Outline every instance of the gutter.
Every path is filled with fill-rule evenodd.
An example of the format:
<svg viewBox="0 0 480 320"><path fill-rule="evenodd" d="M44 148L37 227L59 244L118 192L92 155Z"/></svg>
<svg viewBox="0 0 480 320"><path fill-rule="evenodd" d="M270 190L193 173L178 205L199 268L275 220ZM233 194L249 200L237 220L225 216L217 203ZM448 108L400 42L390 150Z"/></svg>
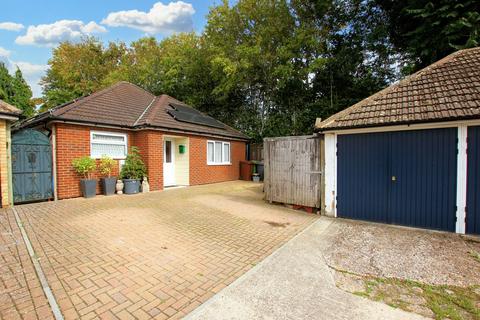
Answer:
<svg viewBox="0 0 480 320"><path fill-rule="evenodd" d="M449 122L453 123L458 121L473 120L479 120L480 116L469 116L465 117L460 117L452 119L453 118L447 118L431 119L419 121L403 121L388 123L375 124L371 124L360 126L331 127L327 128L315 128L314 131L316 133L325 133L339 131L357 129L379 128L397 126L407 126L424 124L439 123L449 123Z"/></svg>

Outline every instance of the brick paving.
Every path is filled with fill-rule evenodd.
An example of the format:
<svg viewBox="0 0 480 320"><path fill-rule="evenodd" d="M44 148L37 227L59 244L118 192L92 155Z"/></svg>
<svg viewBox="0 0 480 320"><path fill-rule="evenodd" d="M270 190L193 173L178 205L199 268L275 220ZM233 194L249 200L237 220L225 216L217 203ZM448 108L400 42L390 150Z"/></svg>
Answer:
<svg viewBox="0 0 480 320"><path fill-rule="evenodd" d="M47 319L53 316L36 274L13 214L10 210L0 210L0 319Z"/></svg>
<svg viewBox="0 0 480 320"><path fill-rule="evenodd" d="M61 310L66 319L156 319L181 318L240 276L316 219L313 215L266 203L262 200L261 185L237 181L129 196L97 197L93 199L76 199L20 206L16 207L22 219ZM2 303L0 318L21 319L23 310L37 311L33 317L48 319L52 314L45 315L37 293L38 284L24 246L18 243L20 235L14 224L13 215L5 211L12 235L8 238L2 235L1 252L3 260L15 260L15 249L20 252L17 264L17 272L5 275L2 268L2 284L7 290L8 302ZM15 286L25 295L17 297L9 293L16 291ZM14 278L14 285L7 280ZM29 280L20 281L27 276Z"/></svg>

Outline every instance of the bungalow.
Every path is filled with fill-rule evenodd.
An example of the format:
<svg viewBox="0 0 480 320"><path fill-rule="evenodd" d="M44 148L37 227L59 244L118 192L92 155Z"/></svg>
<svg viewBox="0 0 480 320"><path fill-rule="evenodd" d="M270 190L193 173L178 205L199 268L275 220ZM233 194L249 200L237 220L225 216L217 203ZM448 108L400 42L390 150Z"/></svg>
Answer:
<svg viewBox="0 0 480 320"><path fill-rule="evenodd" d="M10 129L11 123L19 119L22 111L7 103L1 100L0 101L0 207L7 207L12 204L12 182L10 160L11 159L10 140L11 140Z"/></svg>
<svg viewBox="0 0 480 320"><path fill-rule="evenodd" d="M324 134L325 150L325 213L332 216L373 221L463 233L480 234L480 47L456 52L352 106L316 124L316 131Z"/></svg>
<svg viewBox="0 0 480 320"><path fill-rule="evenodd" d="M50 141L53 165L52 169L53 193L55 198L62 199L80 196L79 177L72 168L72 159L87 155L98 160L103 154L118 160L118 171L125 159L130 146L137 146L147 167L151 190L161 190L165 187L197 185L239 179L239 162L245 159L247 136L224 124L167 95L156 96L133 84L126 82L120 82L112 86L90 95L61 105L21 123L15 129L15 134L26 134L34 128L37 135L39 131L46 133ZM28 197L19 196L19 202L28 201Z"/></svg>

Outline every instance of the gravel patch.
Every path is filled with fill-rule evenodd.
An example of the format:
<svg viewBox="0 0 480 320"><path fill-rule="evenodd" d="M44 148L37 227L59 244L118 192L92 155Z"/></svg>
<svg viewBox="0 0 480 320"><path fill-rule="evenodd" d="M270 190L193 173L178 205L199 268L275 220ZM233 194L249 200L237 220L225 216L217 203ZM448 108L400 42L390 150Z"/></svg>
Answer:
<svg viewBox="0 0 480 320"><path fill-rule="evenodd" d="M336 219L325 234L322 249L328 265L333 268L350 272L361 275L369 275L377 277L412 280L435 285L451 285L463 287L480 284L480 262L472 252L478 252L479 248L478 242L465 239L457 234L431 231L340 219Z"/></svg>

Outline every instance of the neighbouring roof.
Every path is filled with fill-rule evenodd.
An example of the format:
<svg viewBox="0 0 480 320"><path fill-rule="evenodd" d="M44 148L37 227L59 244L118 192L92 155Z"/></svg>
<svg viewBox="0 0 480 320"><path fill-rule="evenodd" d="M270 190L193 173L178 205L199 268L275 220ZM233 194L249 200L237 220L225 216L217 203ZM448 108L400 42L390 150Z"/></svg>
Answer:
<svg viewBox="0 0 480 320"><path fill-rule="evenodd" d="M457 51L456 52L390 86L319 123L316 127L316 131L325 131L329 130L404 124L472 119L480 118L480 47Z"/></svg>
<svg viewBox="0 0 480 320"><path fill-rule="evenodd" d="M22 110L19 109L9 104L2 100L0 100L0 113L6 115L11 115L17 117L22 113Z"/></svg>
<svg viewBox="0 0 480 320"><path fill-rule="evenodd" d="M245 140L249 139L246 135L203 114L202 116L218 123L216 127L176 120L168 111L175 111L175 105L179 105L198 114L200 113L195 109L167 95L155 96L149 92L133 84L126 82L120 82L112 86L92 94L61 105L18 124L16 128L30 127L42 123L56 120L97 125L114 126L132 129L141 129L154 128L184 132L195 134L227 137Z"/></svg>

